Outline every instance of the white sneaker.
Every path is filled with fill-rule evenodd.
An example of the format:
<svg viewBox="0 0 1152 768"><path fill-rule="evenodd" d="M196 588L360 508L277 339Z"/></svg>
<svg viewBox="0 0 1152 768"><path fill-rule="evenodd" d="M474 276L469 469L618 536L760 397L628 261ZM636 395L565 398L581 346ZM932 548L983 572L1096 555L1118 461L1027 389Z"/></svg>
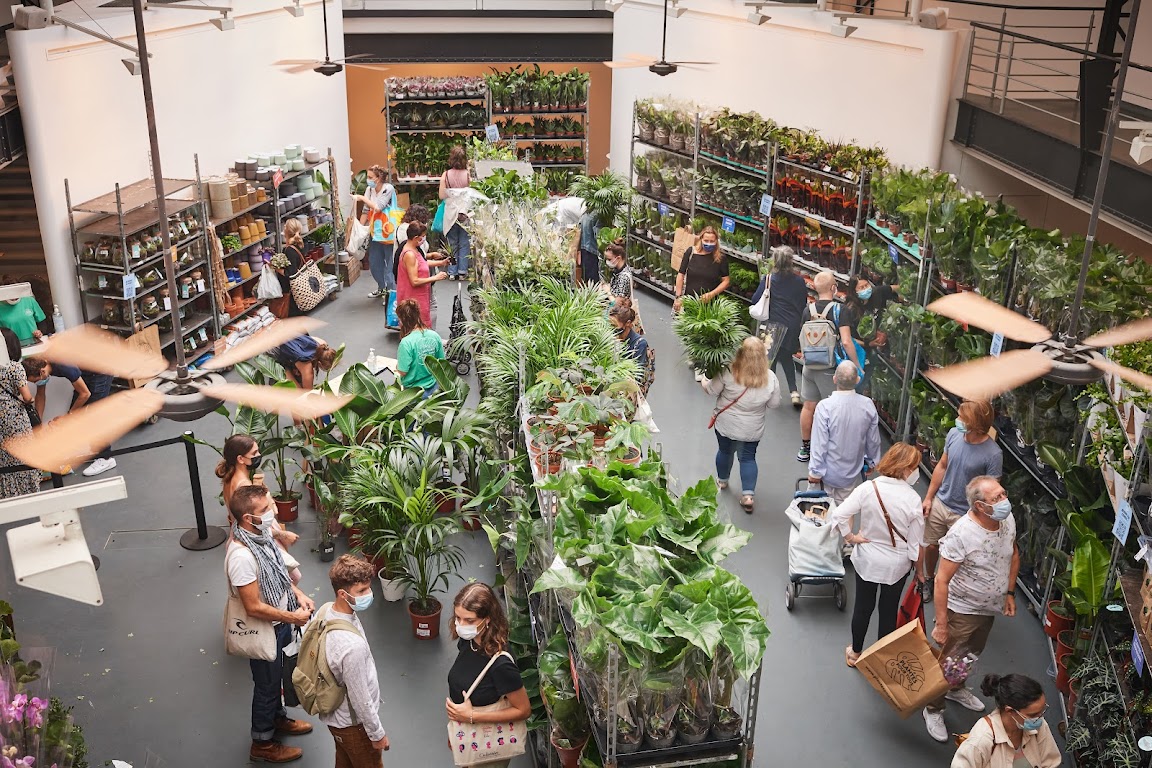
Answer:
<svg viewBox="0 0 1152 768"><path fill-rule="evenodd" d="M943 743L947 742L948 738L948 733L942 712L932 712L925 707L922 711L927 730L930 736L938 742Z"/></svg>
<svg viewBox="0 0 1152 768"><path fill-rule="evenodd" d="M83 470L82 474L87 477L95 476L112 469L116 468L117 464L114 458L104 459L106 458L96 458L88 467Z"/></svg>
<svg viewBox="0 0 1152 768"><path fill-rule="evenodd" d="M377 289L368 294L368 299L372 299L381 297L384 293L379 289Z"/></svg>
<svg viewBox="0 0 1152 768"><path fill-rule="evenodd" d="M964 687L955 690L951 690L946 694L945 698L951 701L957 702L967 709L977 712L983 712L985 709L985 703L979 698L968 687Z"/></svg>

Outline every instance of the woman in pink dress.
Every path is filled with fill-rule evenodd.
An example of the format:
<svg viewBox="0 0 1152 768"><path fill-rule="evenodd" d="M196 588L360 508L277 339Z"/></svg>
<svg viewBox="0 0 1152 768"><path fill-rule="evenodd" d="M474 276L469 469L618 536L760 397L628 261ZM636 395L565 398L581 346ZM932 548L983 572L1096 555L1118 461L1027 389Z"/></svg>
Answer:
<svg viewBox="0 0 1152 768"><path fill-rule="evenodd" d="M427 327L431 327L431 316L430 297L433 283L447 278L446 272L430 276L430 267L438 267L447 264L447 259L427 261L420 245L425 241L427 228L419 222L413 222L408 225L406 242L400 258L397 285L397 303L409 299L416 301L420 308L422 321Z"/></svg>

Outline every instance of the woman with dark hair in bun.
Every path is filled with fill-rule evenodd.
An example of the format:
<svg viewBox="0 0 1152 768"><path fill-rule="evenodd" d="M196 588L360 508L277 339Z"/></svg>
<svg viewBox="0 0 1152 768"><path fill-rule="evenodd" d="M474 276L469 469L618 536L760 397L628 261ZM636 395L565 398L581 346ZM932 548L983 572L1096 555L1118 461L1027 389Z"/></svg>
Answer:
<svg viewBox="0 0 1152 768"><path fill-rule="evenodd" d="M1059 768L1062 763L1062 756L1044 716L1048 707L1042 687L1036 680L1020 674L996 675L985 675L980 689L984 695L995 699L997 705L994 712L978 721L958 749L951 763L951 768Z"/></svg>

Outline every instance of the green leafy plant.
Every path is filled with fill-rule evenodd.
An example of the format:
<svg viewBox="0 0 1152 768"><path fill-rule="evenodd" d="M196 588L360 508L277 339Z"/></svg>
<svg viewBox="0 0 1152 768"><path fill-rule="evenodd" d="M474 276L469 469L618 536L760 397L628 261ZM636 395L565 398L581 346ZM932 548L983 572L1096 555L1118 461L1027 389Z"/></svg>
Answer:
<svg viewBox="0 0 1152 768"><path fill-rule="evenodd" d="M682 311L673 322L673 330L685 348L685 357L696 367L703 371L707 377L714 378L731 363L740 345L749 334L741 315L742 308L732 299L721 296L708 302L690 296L683 299Z"/></svg>
<svg viewBox="0 0 1152 768"><path fill-rule="evenodd" d="M582 198L585 204L585 210L594 216L600 227L614 227L619 220L630 197L630 190L627 180L609 170L594 176L578 175L568 189L568 194Z"/></svg>

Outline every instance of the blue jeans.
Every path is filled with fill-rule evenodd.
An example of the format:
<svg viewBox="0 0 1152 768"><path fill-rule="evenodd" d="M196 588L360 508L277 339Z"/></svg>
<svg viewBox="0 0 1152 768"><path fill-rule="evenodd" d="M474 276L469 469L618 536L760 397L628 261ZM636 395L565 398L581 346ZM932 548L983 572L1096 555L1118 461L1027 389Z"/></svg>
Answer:
<svg viewBox="0 0 1152 768"><path fill-rule="evenodd" d="M469 269L470 237L462 224L455 224L445 235L447 241L452 250L455 263L448 264L447 271L450 276L466 277Z"/></svg>
<svg viewBox="0 0 1152 768"><path fill-rule="evenodd" d="M380 290L396 290L396 283L394 264L394 244L377 241L370 241L368 247L369 264L371 273Z"/></svg>
<svg viewBox="0 0 1152 768"><path fill-rule="evenodd" d="M739 453L739 469L743 493L747 495L754 495L758 477L758 468L756 462L756 453L759 441L745 442L732 440L723 435L717 429L716 434L718 445L716 457L716 477L722 481L727 481L731 472L734 454Z"/></svg>
<svg viewBox="0 0 1152 768"><path fill-rule="evenodd" d="M276 727L276 720L287 717L282 698L284 648L292 641L292 625L282 623L275 626L276 637L278 650L276 659L270 662L254 659L249 660L254 685L252 707L251 737L253 741L269 741L274 738Z"/></svg>

